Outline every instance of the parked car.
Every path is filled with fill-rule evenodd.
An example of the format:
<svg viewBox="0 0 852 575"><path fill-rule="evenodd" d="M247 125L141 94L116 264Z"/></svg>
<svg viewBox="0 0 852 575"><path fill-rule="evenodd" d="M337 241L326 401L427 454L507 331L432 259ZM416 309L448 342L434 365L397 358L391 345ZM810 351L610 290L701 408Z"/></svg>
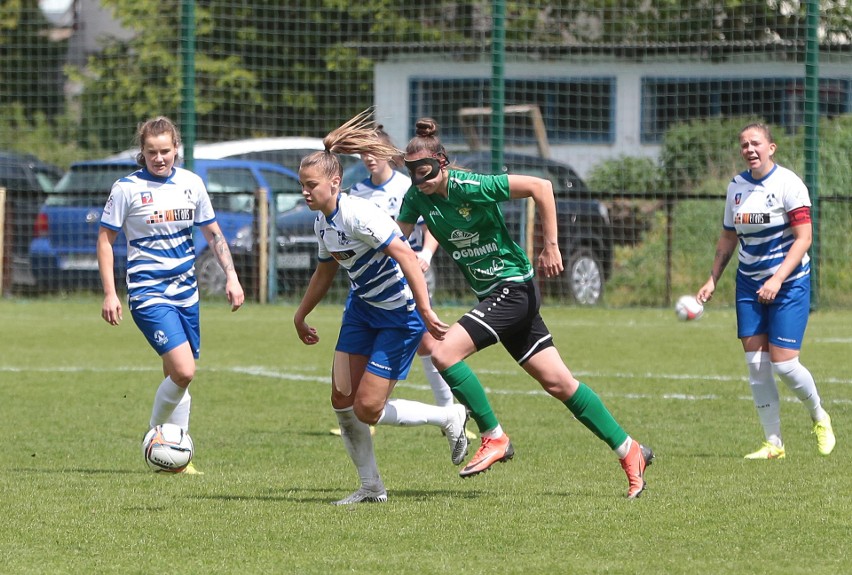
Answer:
<svg viewBox="0 0 852 575"><path fill-rule="evenodd" d="M585 183L571 167L563 163L534 156L506 152L502 172L533 175L548 179L552 182L556 199L561 252L564 260L565 272L556 278L546 279L538 276L544 294L562 298L570 298L582 305L595 305L602 301L605 283L611 273L613 249L612 231L607 208L604 204L592 199ZM277 216L277 239L278 251L276 259L279 288L285 291L302 289L316 267L317 241L313 231L313 223L317 215L300 202L295 208ZM432 262L440 292L466 295L470 290L461 273L443 250L439 250ZM526 245L522 237L526 221L526 201L510 201L500 203L508 228L520 245ZM479 173L491 173L491 153L487 151L461 153L450 156L454 164ZM344 171L353 182L368 176L362 165L352 165ZM543 245L540 224L536 218L532 254L540 253ZM244 230L243 237L250 231Z"/></svg>
<svg viewBox="0 0 852 575"><path fill-rule="evenodd" d="M29 255L33 273L40 288L90 288L99 286L96 243L102 210L114 181L140 168L134 161L127 159L113 159L75 163L47 197L36 219ZM241 160L209 160L197 159L192 170L201 177L207 188L223 234L230 244L238 244L240 231L253 226L256 191L262 187L275 197L277 210L286 211L301 200L301 190L296 173L278 164ZM206 292L223 292L226 278L200 230L196 230L194 236L196 252L196 272L200 289ZM121 232L114 245L116 278L126 275L126 238Z"/></svg>
<svg viewBox="0 0 852 575"><path fill-rule="evenodd" d="M602 301L605 283L611 274L613 258L613 234L607 206L593 198L587 185L569 165L553 160L517 153L505 153L501 173L521 174L537 176L552 181L555 196L560 247L565 271L555 278L537 277L543 293L561 299L569 298L581 305L596 305ZM526 219L526 201L508 201L500 204L508 228L520 245L525 246L522 236ZM449 156L453 163L477 173L491 173L491 151L468 152ZM544 248L539 218L537 216L531 252L535 257ZM434 257L439 269L458 270L444 251L440 250ZM457 281L453 275L445 274L439 280L442 286L455 285Z"/></svg>
<svg viewBox="0 0 852 575"><path fill-rule="evenodd" d="M0 186L6 190L5 218L6 222L5 245L5 254L0 254L0 262L6 260L4 266L9 274L8 285L32 285L35 280L29 271L28 250L32 237L33 223L47 192L51 191L64 173L60 168L44 162L31 155L0 151Z"/></svg>

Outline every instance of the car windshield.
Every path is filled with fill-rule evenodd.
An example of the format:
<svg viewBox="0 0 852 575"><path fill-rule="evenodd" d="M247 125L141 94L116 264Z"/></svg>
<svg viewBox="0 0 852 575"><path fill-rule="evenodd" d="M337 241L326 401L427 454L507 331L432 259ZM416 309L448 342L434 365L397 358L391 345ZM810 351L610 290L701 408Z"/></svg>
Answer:
<svg viewBox="0 0 852 575"><path fill-rule="evenodd" d="M271 170L262 169L261 172L271 189L276 201L275 210L280 213L291 209L300 203L302 199L301 188L298 181L289 175Z"/></svg>
<svg viewBox="0 0 852 575"><path fill-rule="evenodd" d="M36 167L35 170L35 176L42 190L49 192L54 189L62 174L52 170L46 170Z"/></svg>
<svg viewBox="0 0 852 575"><path fill-rule="evenodd" d="M50 206L71 206L96 205L104 203L115 181L135 171L137 167L130 164L75 165L49 192L45 203ZM248 169L220 169L207 170L208 190L214 210L221 211L253 213L256 180ZM281 213L296 207L302 200L301 189L297 180L286 174L272 170L263 169L261 171L276 199L276 212Z"/></svg>
<svg viewBox="0 0 852 575"><path fill-rule="evenodd" d="M127 175L135 170L134 166L125 164L113 165L73 166L71 170L64 175L48 194L45 204L56 206L66 206L90 203L95 199L99 202L104 202L108 196L113 183L118 179Z"/></svg>

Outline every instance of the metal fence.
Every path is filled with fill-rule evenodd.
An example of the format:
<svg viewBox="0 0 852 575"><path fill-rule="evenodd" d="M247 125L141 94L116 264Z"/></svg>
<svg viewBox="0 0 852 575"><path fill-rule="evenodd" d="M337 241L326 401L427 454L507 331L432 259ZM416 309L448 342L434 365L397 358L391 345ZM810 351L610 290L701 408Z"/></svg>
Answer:
<svg viewBox="0 0 852 575"><path fill-rule="evenodd" d="M74 173L80 162L131 154L137 123L164 113L182 127L187 167L223 158L270 162L292 171L327 132L369 106L398 146L406 144L418 116L434 117L451 154L487 171L523 171L551 178L562 199L560 221L567 275L542 284L550 301L631 306L666 306L680 293L692 292L705 280L712 260L726 182L739 170L736 126L750 117L770 123L780 138L778 161L796 170L808 184L815 204L814 286L817 306L848 306L850 208L848 202L852 173L847 156L852 137L852 7L845 4L745 2L626 2L604 8L599 2L439 2L420 7L397 1L348 4L308 1L285 6L276 1L87 0L51 3L24 0L0 6L0 187L5 187L2 291L7 296L31 296L63 290L99 290L91 238L110 187L92 176L90 188L52 191L60 172ZM207 184L219 203L218 215L236 222L227 232L245 284L258 301L298 298L311 270L311 242L301 219L285 215L298 199L298 181L287 174L252 175L232 167L230 172L207 172ZM446 302L471 299L445 253L435 257L436 297ZM521 242L535 253L536 225L524 207L506 207ZM258 187L269 189L266 205L274 223L260 226ZM217 290L215 269L199 261L206 283ZM356 158L348 158L347 178L364 177ZM544 167L536 161L545 156L555 164Z"/></svg>

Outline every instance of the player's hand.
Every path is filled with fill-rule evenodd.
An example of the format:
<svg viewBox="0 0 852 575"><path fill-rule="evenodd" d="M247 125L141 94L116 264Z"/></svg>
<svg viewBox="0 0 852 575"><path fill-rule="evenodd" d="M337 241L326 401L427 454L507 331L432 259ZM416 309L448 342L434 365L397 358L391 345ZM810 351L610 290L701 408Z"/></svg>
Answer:
<svg viewBox="0 0 852 575"><path fill-rule="evenodd" d="M232 307L232 312L237 311L243 304L245 300L244 290L235 275L233 277L229 278L226 284L226 293L228 300Z"/></svg>
<svg viewBox="0 0 852 575"><path fill-rule="evenodd" d="M425 273L430 267L433 254L432 251L427 248L423 248L420 252L416 252L417 257L421 270Z"/></svg>
<svg viewBox="0 0 852 575"><path fill-rule="evenodd" d="M302 321L300 322L294 322L298 336L303 343L307 345L313 345L319 342L320 340L316 329L310 326L306 322Z"/></svg>
<svg viewBox="0 0 852 575"><path fill-rule="evenodd" d="M773 276L766 281L757 292L758 300L759 303L768 304L774 301L781 287L781 282Z"/></svg>
<svg viewBox="0 0 852 575"><path fill-rule="evenodd" d="M557 244L547 244L537 258L537 266L540 272L544 277L549 278L559 275L564 269L561 252Z"/></svg>
<svg viewBox="0 0 852 575"><path fill-rule="evenodd" d="M121 303L119 299L116 295L112 294L105 297L102 306L102 318L111 325L118 325L123 318L123 312Z"/></svg>
<svg viewBox="0 0 852 575"><path fill-rule="evenodd" d="M711 299L715 290L715 282L711 277L698 291L695 296L698 302L703 305Z"/></svg>
<svg viewBox="0 0 852 575"><path fill-rule="evenodd" d="M425 324L428 332L437 340L443 340L445 335L449 329L449 325L445 324L431 308L424 313L420 312Z"/></svg>

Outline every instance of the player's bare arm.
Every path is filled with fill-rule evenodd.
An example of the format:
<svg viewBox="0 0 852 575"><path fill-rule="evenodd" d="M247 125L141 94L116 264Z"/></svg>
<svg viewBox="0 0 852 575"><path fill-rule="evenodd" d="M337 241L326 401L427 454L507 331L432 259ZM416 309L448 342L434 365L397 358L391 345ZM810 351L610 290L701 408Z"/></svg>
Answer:
<svg viewBox="0 0 852 575"><path fill-rule="evenodd" d="M122 319L123 313L121 302L117 295L116 290L114 272L114 258L113 245L119 232L105 227L100 227L97 242L97 258L104 296L102 307L102 318L111 325L118 325Z"/></svg>
<svg viewBox="0 0 852 575"><path fill-rule="evenodd" d="M228 300L232 306L232 311L236 311L243 305L245 298L244 292L237 275L230 250L228 244L217 223L214 223L202 228L202 231L219 264L226 275L226 293Z"/></svg>
<svg viewBox="0 0 852 575"><path fill-rule="evenodd" d="M696 297L701 304L705 303L711 299L715 290L718 281L734 253L738 243L736 232L729 230L723 230L717 242L713 266L708 280L700 289L696 295Z"/></svg>
<svg viewBox="0 0 852 575"><path fill-rule="evenodd" d="M525 198L532 197L541 221L544 246L537 259L537 267L545 277L555 277L564 270L564 266L558 242L558 229L556 213L556 204L552 184L549 180L532 176L520 175L508 175L511 198Z"/></svg>
<svg viewBox="0 0 852 575"><path fill-rule="evenodd" d="M307 317L326 295L332 284L339 265L335 259L318 263L317 267L312 275L307 288L294 315L294 325L299 339L308 346L319 342L319 337L316 329L308 325L306 321Z"/></svg>

